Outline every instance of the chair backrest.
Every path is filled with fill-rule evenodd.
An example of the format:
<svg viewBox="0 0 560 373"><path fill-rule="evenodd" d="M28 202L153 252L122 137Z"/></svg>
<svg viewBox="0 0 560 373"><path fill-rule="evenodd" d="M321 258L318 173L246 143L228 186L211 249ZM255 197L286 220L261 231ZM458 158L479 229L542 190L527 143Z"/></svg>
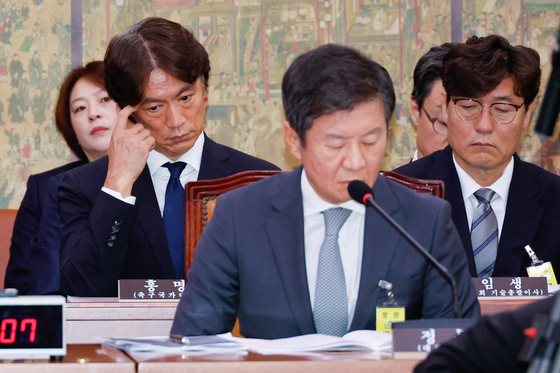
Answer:
<svg viewBox="0 0 560 373"><path fill-rule="evenodd" d="M204 228L212 216L216 201L217 196L228 191L235 189L281 172L282 171L246 171L222 179L194 181L186 184L186 209L185 267L187 271L190 267L194 255L195 249ZM442 198L444 197L444 185L443 181L435 180L424 180L403 176L390 171L381 171L380 174L403 185L415 190L416 192L430 194Z"/></svg>
<svg viewBox="0 0 560 373"><path fill-rule="evenodd" d="M199 239L205 226L211 218L216 203L216 199L219 195L276 174L282 171L269 171L247 171L223 178L212 180L201 180L187 183L185 188L186 198L186 206L185 211L186 215L185 244L185 268L188 270L194 256L194 252Z"/></svg>
<svg viewBox="0 0 560 373"><path fill-rule="evenodd" d="M419 193L428 194L444 199L444 182L440 180L430 180L418 179L401 175L391 171L380 171L379 174L384 176L398 183L414 190Z"/></svg>
<svg viewBox="0 0 560 373"><path fill-rule="evenodd" d="M0 289L4 289L4 280L6 272L6 268L9 260L10 253L11 239L13 231L13 227L18 210L8 209L0 209Z"/></svg>

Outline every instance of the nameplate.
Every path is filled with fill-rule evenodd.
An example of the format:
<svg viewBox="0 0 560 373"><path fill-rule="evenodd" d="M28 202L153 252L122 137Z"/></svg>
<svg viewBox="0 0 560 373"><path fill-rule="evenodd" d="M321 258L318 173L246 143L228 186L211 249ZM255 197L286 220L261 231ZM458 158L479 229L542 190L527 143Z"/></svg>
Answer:
<svg viewBox="0 0 560 373"><path fill-rule="evenodd" d="M393 347L393 359L423 359L432 351L436 349L443 343L455 337L460 334L465 330L474 325L476 319L463 318L465 319L435 319L413 320L402 322L392 323Z"/></svg>
<svg viewBox="0 0 560 373"><path fill-rule="evenodd" d="M488 277L484 278L473 278L474 283L478 297L534 297L538 296L540 297L548 295L547 281L546 277Z"/></svg>
<svg viewBox="0 0 560 373"><path fill-rule="evenodd" d="M124 301L128 302L133 301L145 302L164 301L179 301L184 290L185 282L184 280L171 280L167 279L153 280L155 279L139 280L135 279L131 280L122 279L118 281L118 295L119 301Z"/></svg>

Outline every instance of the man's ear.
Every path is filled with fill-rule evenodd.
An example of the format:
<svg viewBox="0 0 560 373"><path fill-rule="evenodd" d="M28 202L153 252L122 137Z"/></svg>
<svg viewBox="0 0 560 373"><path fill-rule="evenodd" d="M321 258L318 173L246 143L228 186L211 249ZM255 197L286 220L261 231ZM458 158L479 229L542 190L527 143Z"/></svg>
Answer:
<svg viewBox="0 0 560 373"><path fill-rule="evenodd" d="M412 123L415 127L418 127L418 123L420 115L420 110L417 102L412 97L410 100L410 106L409 110Z"/></svg>
<svg viewBox="0 0 560 373"><path fill-rule="evenodd" d="M444 122L444 123L448 124L449 122L449 120L448 109L451 101L447 101L446 97L445 96L442 100L442 118Z"/></svg>
<svg viewBox="0 0 560 373"><path fill-rule="evenodd" d="M530 123L531 117L532 112L534 108L534 100L528 107L524 118L523 129L526 129Z"/></svg>
<svg viewBox="0 0 560 373"><path fill-rule="evenodd" d="M301 141L298 135L295 131L290 125L288 121L283 122L282 130L286 146L297 159L301 161Z"/></svg>

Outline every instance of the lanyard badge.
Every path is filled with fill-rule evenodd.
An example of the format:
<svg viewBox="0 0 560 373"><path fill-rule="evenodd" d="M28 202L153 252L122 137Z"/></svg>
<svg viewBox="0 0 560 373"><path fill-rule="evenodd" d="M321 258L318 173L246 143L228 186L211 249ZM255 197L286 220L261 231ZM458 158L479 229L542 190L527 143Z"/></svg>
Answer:
<svg viewBox="0 0 560 373"><path fill-rule="evenodd" d="M525 249L532 261L532 265L526 268L528 273L529 277L546 277L548 286L557 285L557 281L555 275L552 265L550 261L544 262L538 258L530 246L526 244Z"/></svg>
<svg viewBox="0 0 560 373"><path fill-rule="evenodd" d="M376 307L376 330L378 331L391 332L391 326L393 322L400 322L405 321L405 308L399 306L397 302L395 302L394 298L394 294L392 290L393 285L389 282L384 280L380 280L378 284L381 288L386 290L387 294L387 301L383 303L382 307Z"/></svg>

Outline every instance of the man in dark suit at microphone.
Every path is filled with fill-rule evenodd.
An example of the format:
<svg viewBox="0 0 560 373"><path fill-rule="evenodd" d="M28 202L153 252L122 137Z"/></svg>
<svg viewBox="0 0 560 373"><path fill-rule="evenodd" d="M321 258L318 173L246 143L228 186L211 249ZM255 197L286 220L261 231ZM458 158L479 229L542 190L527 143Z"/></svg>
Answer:
<svg viewBox="0 0 560 373"><path fill-rule="evenodd" d="M450 286L442 276L373 210L351 199L347 190L349 182L358 178L372 188L379 205L450 271L459 285L460 317L478 317L480 310L459 237L451 221L449 204L435 197L419 195L409 189L378 176L386 145L388 124L395 106L395 95L390 77L383 67L349 47L331 44L319 47L296 58L285 74L281 87L286 120L283 130L286 145L303 164L292 172L283 173L220 196L212 218L199 241L183 295L178 307L171 333L185 335L215 334L230 331L238 316L241 331L246 337L277 338L314 333L342 335L351 330L376 328L376 308L388 301L388 292L380 286L391 282L395 301L406 310L407 319L453 317L453 299Z"/></svg>
<svg viewBox="0 0 560 373"><path fill-rule="evenodd" d="M65 295L88 296L117 296L118 279L175 279L183 277L185 224L184 185L190 181L223 178L243 171L277 169L274 165L217 143L210 139L203 131L208 103L207 91L210 72L210 61L207 52L190 31L179 24L159 17L145 18L122 34L115 36L109 44L104 60L106 88L109 94L121 108L111 140L108 156L65 173L58 191L61 234L61 292Z"/></svg>

